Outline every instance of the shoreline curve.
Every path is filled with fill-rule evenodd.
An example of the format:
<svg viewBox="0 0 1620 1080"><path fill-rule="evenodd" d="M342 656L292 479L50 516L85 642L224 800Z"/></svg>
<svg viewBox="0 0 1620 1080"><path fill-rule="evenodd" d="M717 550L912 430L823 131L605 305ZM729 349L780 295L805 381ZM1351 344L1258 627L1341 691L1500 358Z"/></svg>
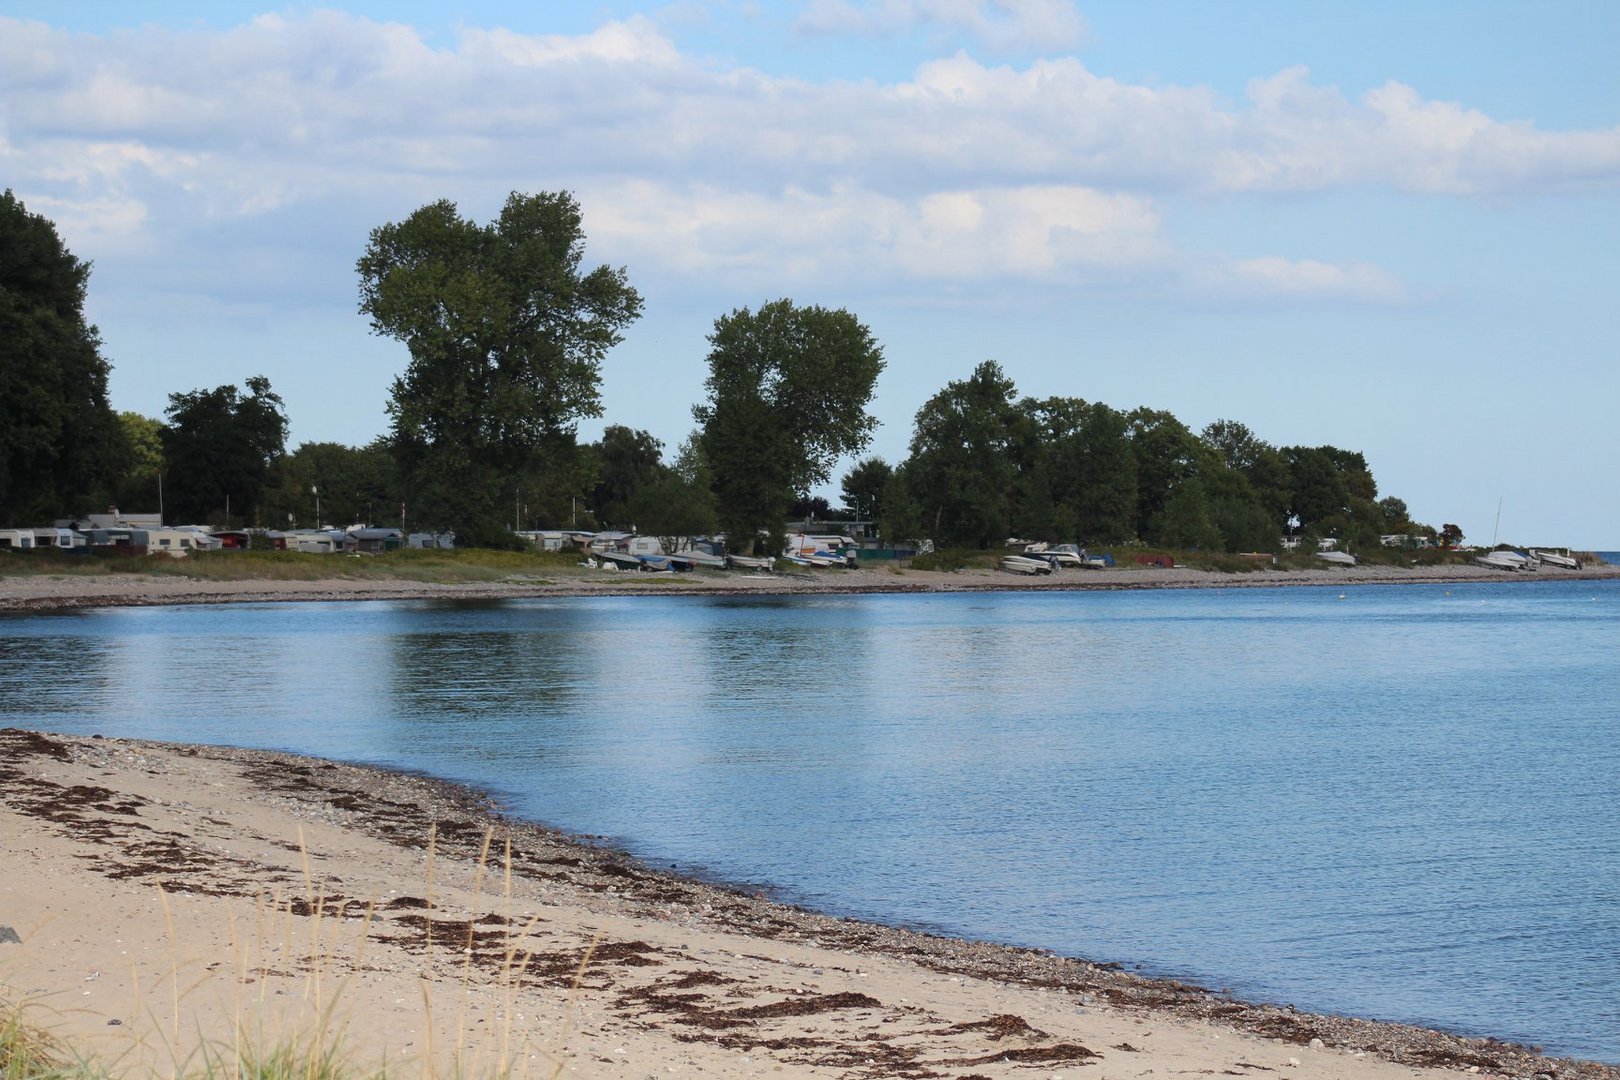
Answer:
<svg viewBox="0 0 1620 1080"><path fill-rule="evenodd" d="M177 1044L148 1029L185 1024L228 1041L234 1024L297 1030L314 1003L331 1016L334 997L365 1020L344 1026L346 1053L395 1065L454 1052L454 1066L477 1071L463 1054L501 1029L501 1049L479 1045L486 1063L511 1062L513 1024L526 1029L518 1054L593 1076L641 1076L667 1070L718 1076L1029 1076L1028 1069L1104 1064L1109 1076L1142 1077L1183 1070L1313 1080L1471 1075L1620 1080L1620 1066L1545 1057L1533 1048L1385 1022L1306 1013L1072 957L829 916L647 865L595 839L508 817L487 793L436 778L269 751L4 730L0 737L0 917L22 940L0 947L0 982L54 1018L57 1034L132 1066L162 1068ZM322 975L342 985L320 1005Z"/></svg>

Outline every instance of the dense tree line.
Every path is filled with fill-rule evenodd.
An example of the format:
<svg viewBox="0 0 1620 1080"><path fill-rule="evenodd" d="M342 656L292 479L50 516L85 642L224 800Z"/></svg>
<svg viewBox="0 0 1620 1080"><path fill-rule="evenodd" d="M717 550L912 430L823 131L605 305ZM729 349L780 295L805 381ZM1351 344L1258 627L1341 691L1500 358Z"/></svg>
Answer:
<svg viewBox="0 0 1620 1080"><path fill-rule="evenodd" d="M1379 534L1433 529L1412 525L1400 498L1377 499L1377 486L1362 454L1333 447L1271 447L1238 421L1218 420L1195 434L1170 413L1143 407L1127 412L1077 398L1019 399L1014 384L994 361L986 361L968 379L950 382L918 410L907 459L890 471L879 496L872 498L869 478L882 474L883 462L863 461L845 477L846 497L866 489L887 536L932 538L937 544L986 548L1012 537L1109 545L1136 541L1179 549L1275 551L1286 532L1310 541L1331 535L1356 546L1375 546Z"/></svg>
<svg viewBox="0 0 1620 1080"><path fill-rule="evenodd" d="M884 361L880 345L854 314L782 299L720 316L710 334L705 399L692 409L697 427L666 463L663 444L647 432L610 424L594 444L577 442L578 420L601 414L599 369L643 304L623 268L585 267L581 212L569 193L511 194L496 220L478 225L444 199L373 231L358 264L361 307L375 331L404 343L409 359L390 390L390 431L364 447L308 442L287 453L285 407L266 379L173 393L164 420L112 411L105 396L109 366L82 310L90 267L67 251L50 222L29 212L8 191L0 201L0 501L5 521L33 523L101 508L108 501L147 510L161 504L168 521L259 527L377 524L456 532L459 543L511 545L514 530L564 526L621 529L672 537L725 532L735 549L779 548L785 520L834 512L812 492L830 481L836 461L864 450L877 423L867 410ZM879 522L886 538L985 548L1014 537L1106 545L1134 542L1210 550L1274 550L1285 532L1371 545L1379 533L1417 531L1399 498L1381 498L1363 455L1334 447L1270 446L1238 421L1220 420L1195 434L1170 413L1143 407L1128 412L1075 397L1023 398L999 364L986 360L966 378L949 382L918 409L905 461L860 460L842 476L843 513Z"/></svg>

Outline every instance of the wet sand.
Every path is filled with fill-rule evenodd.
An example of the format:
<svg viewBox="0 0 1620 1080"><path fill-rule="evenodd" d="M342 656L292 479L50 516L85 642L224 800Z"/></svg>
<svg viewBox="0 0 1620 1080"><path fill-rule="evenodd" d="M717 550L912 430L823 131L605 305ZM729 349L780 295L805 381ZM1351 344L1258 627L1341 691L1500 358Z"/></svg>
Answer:
<svg viewBox="0 0 1620 1080"><path fill-rule="evenodd" d="M1362 1080L1469 1075L1620 1080L1620 1069L1546 1058L1510 1044L1237 1001L1215 990L1140 977L1111 965L827 917L639 863L599 842L508 819L482 794L430 779L266 752L0 731L0 984L27 1016L130 1076L198 1066L201 1045L231 1055L236 1045L328 1037L355 1067L581 1077L1126 1078L1203 1075Z"/></svg>

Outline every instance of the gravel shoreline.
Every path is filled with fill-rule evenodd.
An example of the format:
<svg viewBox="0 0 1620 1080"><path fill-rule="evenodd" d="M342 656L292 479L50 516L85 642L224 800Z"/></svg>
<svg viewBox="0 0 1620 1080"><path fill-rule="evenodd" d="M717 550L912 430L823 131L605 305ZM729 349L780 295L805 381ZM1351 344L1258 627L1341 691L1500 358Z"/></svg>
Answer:
<svg viewBox="0 0 1620 1080"><path fill-rule="evenodd" d="M928 571L875 568L770 574L745 574L701 571L675 575L636 575L568 568L538 577L517 577L498 581L441 583L365 577L211 580L160 574L33 575L0 577L0 610L240 603L434 599L483 600L589 596L776 595L811 594L997 592L1059 592L1167 588L1345 587L1362 585L1599 580L1620 578L1620 567L1599 564L1572 571L1556 570L1511 574L1475 566L1395 567L1368 565L1299 570L1262 569L1244 573L1140 567L1061 572L1037 579L991 570Z"/></svg>

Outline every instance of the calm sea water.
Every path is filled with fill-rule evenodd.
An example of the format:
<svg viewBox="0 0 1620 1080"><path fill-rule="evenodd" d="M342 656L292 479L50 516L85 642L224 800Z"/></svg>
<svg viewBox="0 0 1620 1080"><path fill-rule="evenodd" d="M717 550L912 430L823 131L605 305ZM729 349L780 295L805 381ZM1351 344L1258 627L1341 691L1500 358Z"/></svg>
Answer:
<svg viewBox="0 0 1620 1080"><path fill-rule="evenodd" d="M0 617L0 723L54 731L261 746L427 771L493 789L519 814L616 839L649 860L737 882L767 884L784 898L840 913L1125 962L1258 998L1544 1044L1552 1051L1620 1061L1620 582L1539 581L1464 585L1090 593L760 598L603 598L470 604L370 603L123 609Z"/></svg>

